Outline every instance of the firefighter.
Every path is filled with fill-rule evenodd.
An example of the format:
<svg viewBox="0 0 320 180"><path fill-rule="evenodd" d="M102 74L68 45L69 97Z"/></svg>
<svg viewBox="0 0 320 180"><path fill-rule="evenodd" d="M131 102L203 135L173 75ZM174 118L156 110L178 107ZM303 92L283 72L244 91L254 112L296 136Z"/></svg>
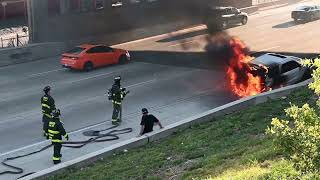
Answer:
<svg viewBox="0 0 320 180"><path fill-rule="evenodd" d="M125 89L126 88L121 88L121 78L122 77L118 76L114 78L114 84L113 84L111 89L109 92L109 99L112 100L113 107L112 122L113 125L117 125L121 122L122 114L122 101L126 95L127 94L130 92Z"/></svg>
<svg viewBox="0 0 320 180"><path fill-rule="evenodd" d="M52 111L52 117L45 127L45 131L47 134L47 139L50 139L54 148L53 159L53 163L56 164L60 163L61 161L62 153L61 155L62 141L62 136L64 136L68 142L69 138L69 137L65 130L61 121L60 120L60 111L61 110L57 109Z"/></svg>
<svg viewBox="0 0 320 180"><path fill-rule="evenodd" d="M49 122L52 117L51 115L52 111L56 109L55 105L55 101L54 100L51 96L50 94L51 88L50 86L45 86L43 90L45 94L41 97L41 101L42 111L43 117L42 118L43 126L44 136L46 136L45 131L45 125Z"/></svg>

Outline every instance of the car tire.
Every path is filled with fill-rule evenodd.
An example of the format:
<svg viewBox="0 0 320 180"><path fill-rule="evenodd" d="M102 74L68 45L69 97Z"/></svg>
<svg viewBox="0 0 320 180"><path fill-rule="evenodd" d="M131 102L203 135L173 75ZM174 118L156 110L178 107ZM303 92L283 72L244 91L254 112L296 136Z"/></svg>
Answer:
<svg viewBox="0 0 320 180"><path fill-rule="evenodd" d="M314 15L312 13L309 17L308 21L310 22L314 20Z"/></svg>
<svg viewBox="0 0 320 180"><path fill-rule="evenodd" d="M265 79L265 85L267 89L269 89L273 87L274 83L274 79L267 76Z"/></svg>
<svg viewBox="0 0 320 180"><path fill-rule="evenodd" d="M84 65L84 66L83 70L87 72L92 71L94 67L92 62L86 62Z"/></svg>
<svg viewBox="0 0 320 180"><path fill-rule="evenodd" d="M227 21L223 21L221 24L221 28L222 30L227 29L228 25L228 22Z"/></svg>
<svg viewBox="0 0 320 180"><path fill-rule="evenodd" d="M294 18L294 22L297 23L298 23L298 19L296 18Z"/></svg>
<svg viewBox="0 0 320 180"><path fill-rule="evenodd" d="M247 17L243 17L242 21L241 22L242 25L246 25L248 21L248 18Z"/></svg>
<svg viewBox="0 0 320 180"><path fill-rule="evenodd" d="M118 61L118 63L122 65L127 63L128 61L127 57L124 55L120 56L120 57Z"/></svg>
<svg viewBox="0 0 320 180"><path fill-rule="evenodd" d="M312 78L312 74L311 69L307 68L309 69L306 69L305 73L304 71L304 74L301 79L300 82L304 81L308 79Z"/></svg>

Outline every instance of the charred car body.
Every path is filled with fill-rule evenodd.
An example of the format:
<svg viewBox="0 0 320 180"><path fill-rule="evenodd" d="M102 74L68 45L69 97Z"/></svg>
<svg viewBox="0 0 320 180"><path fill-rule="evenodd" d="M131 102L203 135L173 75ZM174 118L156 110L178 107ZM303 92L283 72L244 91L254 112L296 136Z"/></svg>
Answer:
<svg viewBox="0 0 320 180"><path fill-rule="evenodd" d="M240 24L244 25L247 24L248 18L248 17L247 13L242 12L238 9L233 7L225 7L209 6L205 12L204 23L207 27L209 31L213 30L221 30L226 29L229 25L234 24Z"/></svg>
<svg viewBox="0 0 320 180"><path fill-rule="evenodd" d="M320 18L320 6L298 6L293 12L292 10L291 16L294 20L296 22L300 20L307 21L312 21Z"/></svg>
<svg viewBox="0 0 320 180"><path fill-rule="evenodd" d="M301 58L272 53L267 53L252 60L249 64L251 72L254 76L259 76L263 78L266 91L267 90L277 88L283 85L290 85L294 84L311 77L310 69L309 69L301 64L302 60Z"/></svg>

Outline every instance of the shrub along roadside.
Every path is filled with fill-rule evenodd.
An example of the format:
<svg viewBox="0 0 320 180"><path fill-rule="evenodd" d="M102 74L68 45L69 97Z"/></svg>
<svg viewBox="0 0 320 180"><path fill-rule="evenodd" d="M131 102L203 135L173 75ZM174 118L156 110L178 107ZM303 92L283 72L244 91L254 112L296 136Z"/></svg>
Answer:
<svg viewBox="0 0 320 180"><path fill-rule="evenodd" d="M284 118L285 116L284 108L289 107L291 101L300 106L305 102L309 102L314 105L313 92L305 87L286 98L267 102L227 116L219 118L207 123L196 125L186 130L179 132L167 139L159 142L154 142L142 147L118 154L100 161L89 167L81 169L69 169L62 173L52 177L49 179L139 179L167 179L172 178L176 179L207 178L226 178L245 179L276 178L278 174L284 174L276 172L283 171L290 173L285 177L293 177L296 172L288 161L279 161L282 157L281 153L275 150L272 145L272 139L265 135L265 130L270 123L273 117ZM277 168L277 166L285 168Z"/></svg>
<svg viewBox="0 0 320 180"><path fill-rule="evenodd" d="M272 126L268 128L267 133L274 137L274 143L277 148L282 152L283 152L287 160L290 160L293 164L296 170L303 176L307 175L311 177L316 178L315 176L320 174L320 113L319 115L320 107L320 100L318 99L320 95L320 59L316 59L312 62L309 60L306 64L314 68L312 76L315 82L310 83L309 88L315 91L314 101L318 98L317 105L306 102L303 106L293 104L290 108L285 109L287 117L281 118L273 118L271 125ZM320 178L318 175L317 178Z"/></svg>

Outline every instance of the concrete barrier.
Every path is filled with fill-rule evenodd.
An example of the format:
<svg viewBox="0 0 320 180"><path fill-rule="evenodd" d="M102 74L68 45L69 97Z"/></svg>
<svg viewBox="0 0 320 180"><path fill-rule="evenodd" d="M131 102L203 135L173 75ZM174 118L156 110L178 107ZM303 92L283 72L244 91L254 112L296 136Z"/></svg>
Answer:
<svg viewBox="0 0 320 180"><path fill-rule="evenodd" d="M66 44L64 43L42 43L38 44L31 44L27 46L23 47L12 48L0 49L0 67L9 65L22 63L39 60L44 58L53 57L59 55L66 50Z"/></svg>
<svg viewBox="0 0 320 180"><path fill-rule="evenodd" d="M280 0L276 1L274 1L258 4L256 5L260 8L264 8L272 6L280 5L284 5L284 6L289 4L293 4L303 1L301 0Z"/></svg>
<svg viewBox="0 0 320 180"><path fill-rule="evenodd" d="M259 7L257 6L252 6L248 7L239 9L243 12L250 14L252 14L258 11L259 9Z"/></svg>
<svg viewBox="0 0 320 180"><path fill-rule="evenodd" d="M65 170L67 168L79 167L87 166L93 163L102 158L105 158L117 152L136 147L142 146L147 144L147 143L163 139L177 132L188 128L195 124L212 121L217 118L240 110L245 109L251 106L266 102L270 99L276 99L288 95L293 91L306 86L313 81L310 79L305 81L298 84L289 86L260 94L255 96L248 97L227 104L208 111L183 120L173 124L167 126L162 130L153 132L138 138L133 138L128 140L111 146L76 159L66 162L60 164L25 177L21 180L34 179L44 179L49 176L53 175Z"/></svg>

